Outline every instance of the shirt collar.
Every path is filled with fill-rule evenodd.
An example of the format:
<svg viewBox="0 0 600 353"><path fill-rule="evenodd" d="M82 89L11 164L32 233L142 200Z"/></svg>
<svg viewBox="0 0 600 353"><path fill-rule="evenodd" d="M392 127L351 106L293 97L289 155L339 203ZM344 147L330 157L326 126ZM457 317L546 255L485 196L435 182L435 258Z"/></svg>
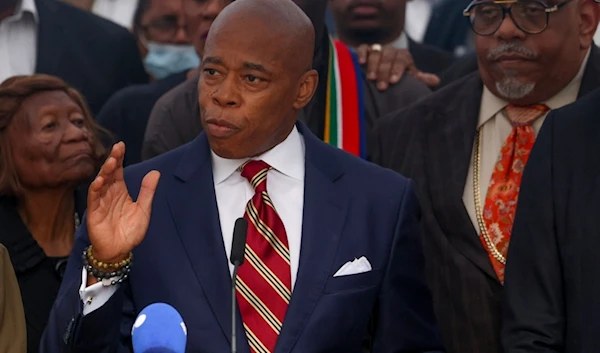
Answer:
<svg viewBox="0 0 600 353"><path fill-rule="evenodd" d="M304 166L305 148L304 143L295 125L294 128L285 140L270 150L252 159L261 160L267 163L274 169L283 174L300 181L304 181ZM240 159L226 159L217 155L211 150L214 183L217 185L223 182L233 175L238 168L250 158Z"/></svg>
<svg viewBox="0 0 600 353"><path fill-rule="evenodd" d="M585 69L591 52L591 48L587 53L576 76L558 93L546 101L540 103L546 105L551 109L557 109L566 105L574 102L577 98ZM496 96L484 85L481 102L479 119L478 124L478 128L483 125L492 118L510 103Z"/></svg>
<svg viewBox="0 0 600 353"><path fill-rule="evenodd" d="M39 18L37 8L34 0L22 0L19 4L14 15L11 17L18 18L22 18L24 13L30 13L33 17L36 22L39 22Z"/></svg>
<svg viewBox="0 0 600 353"><path fill-rule="evenodd" d="M402 32L398 38L394 41L391 44L391 46L397 49L408 49L409 45L408 37L404 31L402 31Z"/></svg>

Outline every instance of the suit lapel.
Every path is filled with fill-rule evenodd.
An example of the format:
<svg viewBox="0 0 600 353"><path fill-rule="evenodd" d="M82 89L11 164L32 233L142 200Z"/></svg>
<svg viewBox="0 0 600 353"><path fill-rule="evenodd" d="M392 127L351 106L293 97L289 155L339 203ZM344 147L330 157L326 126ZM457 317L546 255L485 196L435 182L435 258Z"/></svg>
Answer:
<svg viewBox="0 0 600 353"><path fill-rule="evenodd" d="M168 200L170 210L190 262L201 285L208 302L228 341L230 341L231 317L230 296L223 293L230 293L232 284L228 266L226 253L223 243L215 193L210 152L206 135L203 133L188 146L174 174L174 178Z"/></svg>
<svg viewBox="0 0 600 353"><path fill-rule="evenodd" d="M581 85L579 92L578 99L594 90L600 86L600 48L593 44L591 50L590 54L586 68L583 75Z"/></svg>
<svg viewBox="0 0 600 353"><path fill-rule="evenodd" d="M435 161L435 163L425 163L426 172L429 176L429 192L435 215L449 240L461 253L487 274L497 279L491 263L468 214L462 199L468 171L470 166L474 140L481 102L482 90L483 85L478 73L473 73L463 80L460 91L452 91L452 101L440 102L447 105L433 110L441 112L428 122L426 130L424 157L425 161Z"/></svg>
<svg viewBox="0 0 600 353"><path fill-rule="evenodd" d="M340 185L335 183L343 174L341 167L335 162L336 158L330 155L333 147L327 146L313 135L302 124L298 124L298 128L305 140L306 156L304 207L300 258L298 273L291 300L277 344L275 353L289 353L306 325L322 293L330 274L345 218L347 206L347 197Z"/></svg>
<svg viewBox="0 0 600 353"><path fill-rule="evenodd" d="M36 6L39 14L38 37L36 67L36 73L42 73L56 75L59 71L62 55L66 47L68 41L63 39L68 35L60 21L67 21L68 19L61 18L56 4L54 0L36 0Z"/></svg>

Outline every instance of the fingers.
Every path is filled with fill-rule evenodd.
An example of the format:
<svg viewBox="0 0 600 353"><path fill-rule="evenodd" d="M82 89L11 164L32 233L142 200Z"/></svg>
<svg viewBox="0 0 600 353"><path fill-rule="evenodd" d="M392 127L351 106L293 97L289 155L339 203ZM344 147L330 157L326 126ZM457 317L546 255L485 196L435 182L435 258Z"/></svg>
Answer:
<svg viewBox="0 0 600 353"><path fill-rule="evenodd" d="M397 84L407 71L415 69L416 71L412 57L409 53L397 52L397 54L393 61L392 66L389 82L391 84Z"/></svg>
<svg viewBox="0 0 600 353"><path fill-rule="evenodd" d="M90 185L88 192L88 208L92 210L96 209L99 205L99 200L105 193L112 181L113 177L112 175L116 166L116 159L112 155L112 150L111 154L105 162L101 168L98 174L94 180Z"/></svg>
<svg viewBox="0 0 600 353"><path fill-rule="evenodd" d="M363 44L359 46L357 50L356 50L359 61L360 64L363 65L367 63L367 59L369 54L369 45L365 44Z"/></svg>
<svg viewBox="0 0 600 353"><path fill-rule="evenodd" d="M87 204L88 212L95 211L99 206L100 195L101 195L100 191L103 187L104 183L104 178L98 175L90 185L88 189Z"/></svg>
<svg viewBox="0 0 600 353"><path fill-rule="evenodd" d="M437 87L440 83L441 81L439 77L433 74L429 73L417 72L414 76L427 85L428 87L433 88Z"/></svg>
<svg viewBox="0 0 600 353"><path fill-rule="evenodd" d="M367 61L367 79L372 80L372 81L377 79L377 75L378 69L380 65L380 61L382 57L382 53L378 51L373 51L369 49Z"/></svg>
<svg viewBox="0 0 600 353"><path fill-rule="evenodd" d="M387 89L391 80L392 72L394 65L398 62L400 67L403 62L402 57L399 53L398 49L391 47L384 47L381 53L381 57L377 71L377 87L379 90L383 90Z"/></svg>
<svg viewBox="0 0 600 353"><path fill-rule="evenodd" d="M106 181L111 182L112 178L117 165L117 162L119 158L120 152L119 144L115 144L112 148L110 153L108 157L102 166L97 176L103 177Z"/></svg>
<svg viewBox="0 0 600 353"><path fill-rule="evenodd" d="M115 172L116 174L120 160L121 170L121 181L122 179L122 164L124 153L124 144L121 142L114 145L109 156L99 171L97 176L88 189L88 208L91 210L95 210L99 205L99 200L106 192L109 186L115 181L116 177Z"/></svg>
<svg viewBox="0 0 600 353"><path fill-rule="evenodd" d="M136 202L147 216L150 217L153 198L160 178L160 172L153 170L146 174L143 179L137 201Z"/></svg>
<svg viewBox="0 0 600 353"><path fill-rule="evenodd" d="M123 181L124 179L124 169L123 165L125 153L125 146L124 142L121 141L115 145L114 149L116 149L117 154L116 169L114 175L115 173L115 180L119 181Z"/></svg>

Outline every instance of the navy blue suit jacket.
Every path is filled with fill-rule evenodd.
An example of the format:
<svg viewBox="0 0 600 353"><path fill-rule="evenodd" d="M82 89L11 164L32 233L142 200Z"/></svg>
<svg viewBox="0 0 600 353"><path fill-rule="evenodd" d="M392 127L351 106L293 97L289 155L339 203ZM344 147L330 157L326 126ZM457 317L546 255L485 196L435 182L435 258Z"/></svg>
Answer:
<svg viewBox="0 0 600 353"><path fill-rule="evenodd" d="M359 159L320 141L302 124L297 125L304 138L306 151L304 207L300 263L296 282L275 353L359 352L370 327L374 353L442 351L432 311L430 294L424 279L424 262L419 233L419 208L412 183L400 175ZM130 352L130 331L136 316L145 306L155 302L164 302L174 306L181 314L188 328L188 352L230 352L230 293L232 283L221 232L214 188L210 151L206 135L202 134L192 142L158 157L126 169L125 178L131 194L136 199L143 176L150 170L159 170L162 175L155 196L149 229L143 243L134 250L134 265L129 280L123 284L105 305L84 317L78 291L81 281L81 254L89 242L85 225L80 228L64 280L43 338L40 352ZM332 277L342 264L365 255L374 269L370 272L341 277ZM238 336L239 353L250 353L244 333ZM238 327L243 328L238 312Z"/></svg>

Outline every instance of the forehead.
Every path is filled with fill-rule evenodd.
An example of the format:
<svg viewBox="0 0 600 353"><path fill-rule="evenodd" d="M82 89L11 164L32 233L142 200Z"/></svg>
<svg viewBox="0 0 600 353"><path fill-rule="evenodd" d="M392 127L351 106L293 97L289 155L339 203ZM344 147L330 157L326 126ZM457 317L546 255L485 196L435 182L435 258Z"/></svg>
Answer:
<svg viewBox="0 0 600 353"><path fill-rule="evenodd" d="M72 109L81 111L80 107L63 91L49 91L47 92L41 92L33 95L24 100L20 108L19 112L26 114L31 121L39 118L46 114L51 114L61 109Z"/></svg>
<svg viewBox="0 0 600 353"><path fill-rule="evenodd" d="M283 34L268 29L267 25L254 23L250 26L242 26L234 24L226 26L221 26L215 30L212 28L206 43L204 54L205 57L219 57L225 62L241 61L256 63L264 66L268 68L276 69L285 66L285 57L290 54L288 43ZM252 31L247 29L252 27Z"/></svg>

